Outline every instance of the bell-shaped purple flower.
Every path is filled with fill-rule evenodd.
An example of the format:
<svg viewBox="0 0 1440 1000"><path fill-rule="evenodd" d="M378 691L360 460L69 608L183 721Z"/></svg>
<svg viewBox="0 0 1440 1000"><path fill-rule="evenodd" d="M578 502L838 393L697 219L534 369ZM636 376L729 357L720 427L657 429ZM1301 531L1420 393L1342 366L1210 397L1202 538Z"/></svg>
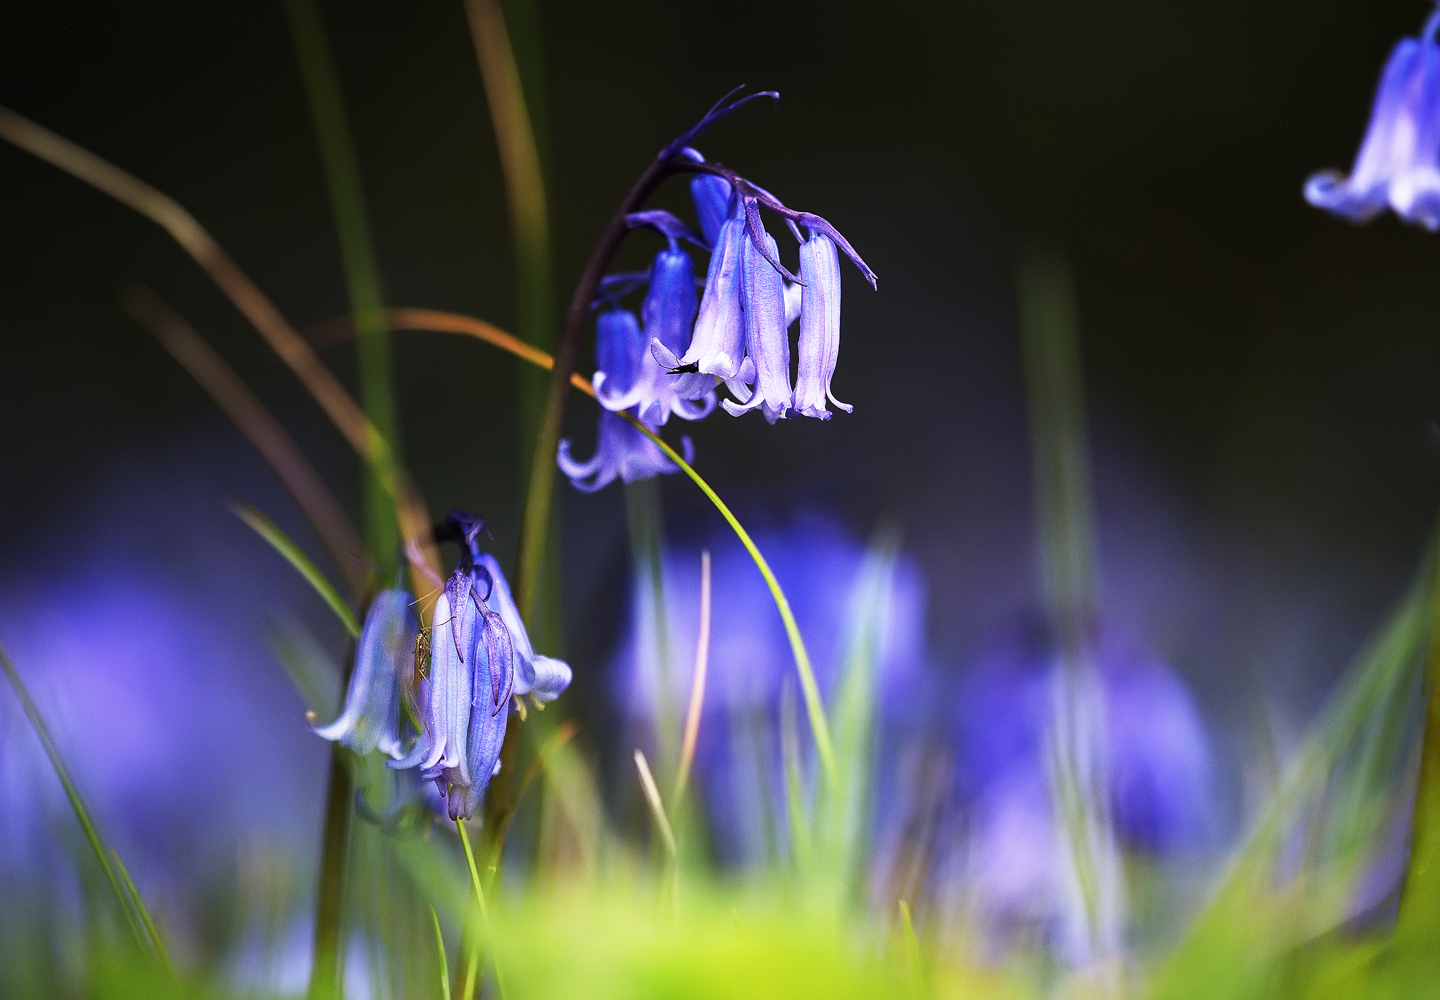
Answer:
<svg viewBox="0 0 1440 1000"><path fill-rule="evenodd" d="M830 388L839 353L841 291L839 262L836 247L828 237L812 230L810 237L800 248L801 300L798 373L795 391L795 410L802 415L828 420L831 415L826 406L827 399L841 409L851 413L853 407L836 399Z"/></svg>
<svg viewBox="0 0 1440 1000"><path fill-rule="evenodd" d="M477 597L483 576L472 573L471 601L478 607L483 622L474 651L471 700L466 741L466 768L461 777L469 777L468 781L458 781L450 771L437 774L422 772L422 777L432 777L442 795L447 795L449 816L453 819L472 816L478 808L490 781L500 768L499 758L508 722L510 699L514 692L515 674L514 639L500 616Z"/></svg>
<svg viewBox="0 0 1440 1000"><path fill-rule="evenodd" d="M733 189L731 184L723 178L709 174L697 174L691 181L691 191L697 218L703 235L712 248L716 246L722 226L729 216Z"/></svg>
<svg viewBox="0 0 1440 1000"><path fill-rule="evenodd" d="M466 751L474 669L480 629L484 625L470 573L458 568L435 603L431 641L432 654L429 677L421 681L419 696L425 730L407 754L391 764L396 770L418 766L427 780L443 773L451 783L468 785L470 781Z"/></svg>
<svg viewBox="0 0 1440 1000"><path fill-rule="evenodd" d="M674 245L656 255L650 271L648 292L642 310L645 337L637 345L634 322L612 321L615 328L607 355L614 370L598 369L594 381L596 397L605 408L616 412L635 409L639 418L652 427L662 426L672 413L690 421L703 418L715 407L714 378L698 373L676 374L662 365L688 350L696 313L695 278L691 256Z"/></svg>
<svg viewBox="0 0 1440 1000"><path fill-rule="evenodd" d="M357 646L356 657L342 713L333 723L314 730L321 737L341 744L362 755L377 749L393 758L402 757L399 723L399 707L413 675L413 651L418 624L411 610L409 592L396 588L382 591L373 600L367 613Z"/></svg>
<svg viewBox="0 0 1440 1000"><path fill-rule="evenodd" d="M647 437L617 413L603 407L599 416L596 451L587 462L575 460L569 439L560 442L557 458L558 466L576 488L584 492L595 492L619 478L627 483L678 471L678 467ZM620 396L631 392L644 376L644 365L659 366L644 347L645 339L636 316L627 310L606 307L597 317L597 371L595 380L597 396L603 386ZM689 437L682 439L683 453L688 463L694 455Z"/></svg>
<svg viewBox="0 0 1440 1000"><path fill-rule="evenodd" d="M704 289L689 348L680 360L680 365L729 381L737 378L745 356L745 322L742 301L740 264L744 246L748 241L745 218L735 215L723 223L714 242Z"/></svg>
<svg viewBox="0 0 1440 1000"><path fill-rule="evenodd" d="M493 582L485 571L477 571L466 553L435 604L430 677L421 683L418 699L426 729L406 756L390 765L397 769L419 766L422 779L434 781L442 796L447 798L450 818L471 816L497 766L514 682L513 643L501 616L485 603Z"/></svg>
<svg viewBox="0 0 1440 1000"><path fill-rule="evenodd" d="M490 601L508 631L513 643L514 657L513 694L518 698L529 694L542 703L554 701L569 685L572 679L572 669L564 661L535 653L526 628L514 602L506 579L498 563L492 555L486 554L479 559L479 565L488 572L493 583Z"/></svg>
<svg viewBox="0 0 1440 1000"><path fill-rule="evenodd" d="M649 438L618 414L602 409L599 415L597 443L595 453L588 461L580 462L572 457L569 439L560 441L557 464L575 488L588 493L600 490L618 478L625 482L632 482L679 471L679 467ZM681 439L682 455L688 463L693 461L694 449L689 436Z"/></svg>
<svg viewBox="0 0 1440 1000"><path fill-rule="evenodd" d="M753 363L753 388L739 406L727 400L724 406L733 416L760 406L770 423L786 417L795 404L790 379L790 347L785 315L785 293L780 274L761 252L753 239L745 239L741 249L740 275L743 300L747 361ZM778 249L773 238L762 233L769 257L778 257ZM752 382L748 365L737 377L740 381Z"/></svg>
<svg viewBox="0 0 1440 1000"><path fill-rule="evenodd" d="M1356 222L1365 222L1389 205L1401 218L1434 231L1440 227L1440 47L1434 38L1440 26L1440 10L1428 20L1418 39L1404 38L1394 48L1383 72L1368 127L1349 177L1330 170L1313 175L1305 184L1305 197L1311 204Z"/></svg>

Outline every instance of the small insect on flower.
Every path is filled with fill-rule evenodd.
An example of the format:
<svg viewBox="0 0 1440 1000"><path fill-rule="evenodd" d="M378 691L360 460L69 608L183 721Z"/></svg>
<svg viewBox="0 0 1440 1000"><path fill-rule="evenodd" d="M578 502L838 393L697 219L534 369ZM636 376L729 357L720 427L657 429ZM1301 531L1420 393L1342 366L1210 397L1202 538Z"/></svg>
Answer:
<svg viewBox="0 0 1440 1000"><path fill-rule="evenodd" d="M498 561L480 551L479 538L485 527L480 519L456 509L436 531L436 541L456 541L460 546L460 557L436 603L430 648L430 675L418 682L417 699L424 728L405 755L390 765L398 770L419 766L422 780L434 781L452 818L470 817L479 806L490 780L497 772L511 705L517 696L532 694L540 700L552 700L570 684L570 668L563 662L535 654L514 605ZM425 644L417 635L412 646L417 657Z"/></svg>

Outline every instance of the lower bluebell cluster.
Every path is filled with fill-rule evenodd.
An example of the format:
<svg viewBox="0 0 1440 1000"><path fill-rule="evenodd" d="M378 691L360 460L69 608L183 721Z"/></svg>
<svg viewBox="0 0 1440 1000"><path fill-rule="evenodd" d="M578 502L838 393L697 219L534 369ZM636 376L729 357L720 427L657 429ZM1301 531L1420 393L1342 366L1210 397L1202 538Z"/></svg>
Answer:
<svg viewBox="0 0 1440 1000"><path fill-rule="evenodd" d="M418 768L421 779L434 782L451 818L469 818L479 807L491 778L500 770L499 757L510 713L526 695L541 703L553 700L568 687L573 674L565 662L535 653L498 561L478 548L484 522L457 509L437 531L437 539L458 542L461 554L434 607L428 675L416 677L416 630L411 594L399 588L384 591L372 602L364 622L345 706L337 721L315 732L363 754L377 748L391 757L390 767L402 770ZM419 731L401 721L401 704L411 693Z"/></svg>

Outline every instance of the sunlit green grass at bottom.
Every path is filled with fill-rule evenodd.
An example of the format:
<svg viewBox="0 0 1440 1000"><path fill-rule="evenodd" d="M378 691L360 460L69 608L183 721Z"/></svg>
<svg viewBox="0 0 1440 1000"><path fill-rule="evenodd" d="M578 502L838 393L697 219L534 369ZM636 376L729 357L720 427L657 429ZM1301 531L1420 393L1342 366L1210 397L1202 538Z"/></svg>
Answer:
<svg viewBox="0 0 1440 1000"><path fill-rule="evenodd" d="M1025 995L1019 980L1002 971L920 964L909 956L898 918L892 927L862 928L835 920L798 899L785 900L773 889L682 883L677 891L616 882L589 892L560 888L519 897L493 917L492 948L509 997L592 997L603 1000L634 997L737 998L745 997L838 998L984 995L1002 997Z"/></svg>

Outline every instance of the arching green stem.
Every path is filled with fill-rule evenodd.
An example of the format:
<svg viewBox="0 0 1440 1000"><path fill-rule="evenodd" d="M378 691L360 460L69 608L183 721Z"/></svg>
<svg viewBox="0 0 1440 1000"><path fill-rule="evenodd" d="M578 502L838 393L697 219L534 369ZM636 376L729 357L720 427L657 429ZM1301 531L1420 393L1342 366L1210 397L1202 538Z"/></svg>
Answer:
<svg viewBox="0 0 1440 1000"><path fill-rule="evenodd" d="M726 520L746 549L764 578L783 621L796 665L812 733L827 783L833 785L836 775L834 752L823 705L806 648L787 598L773 572L751 537L727 506L708 484L679 454L641 422L627 413L621 413L625 419L648 436L700 489Z"/></svg>

